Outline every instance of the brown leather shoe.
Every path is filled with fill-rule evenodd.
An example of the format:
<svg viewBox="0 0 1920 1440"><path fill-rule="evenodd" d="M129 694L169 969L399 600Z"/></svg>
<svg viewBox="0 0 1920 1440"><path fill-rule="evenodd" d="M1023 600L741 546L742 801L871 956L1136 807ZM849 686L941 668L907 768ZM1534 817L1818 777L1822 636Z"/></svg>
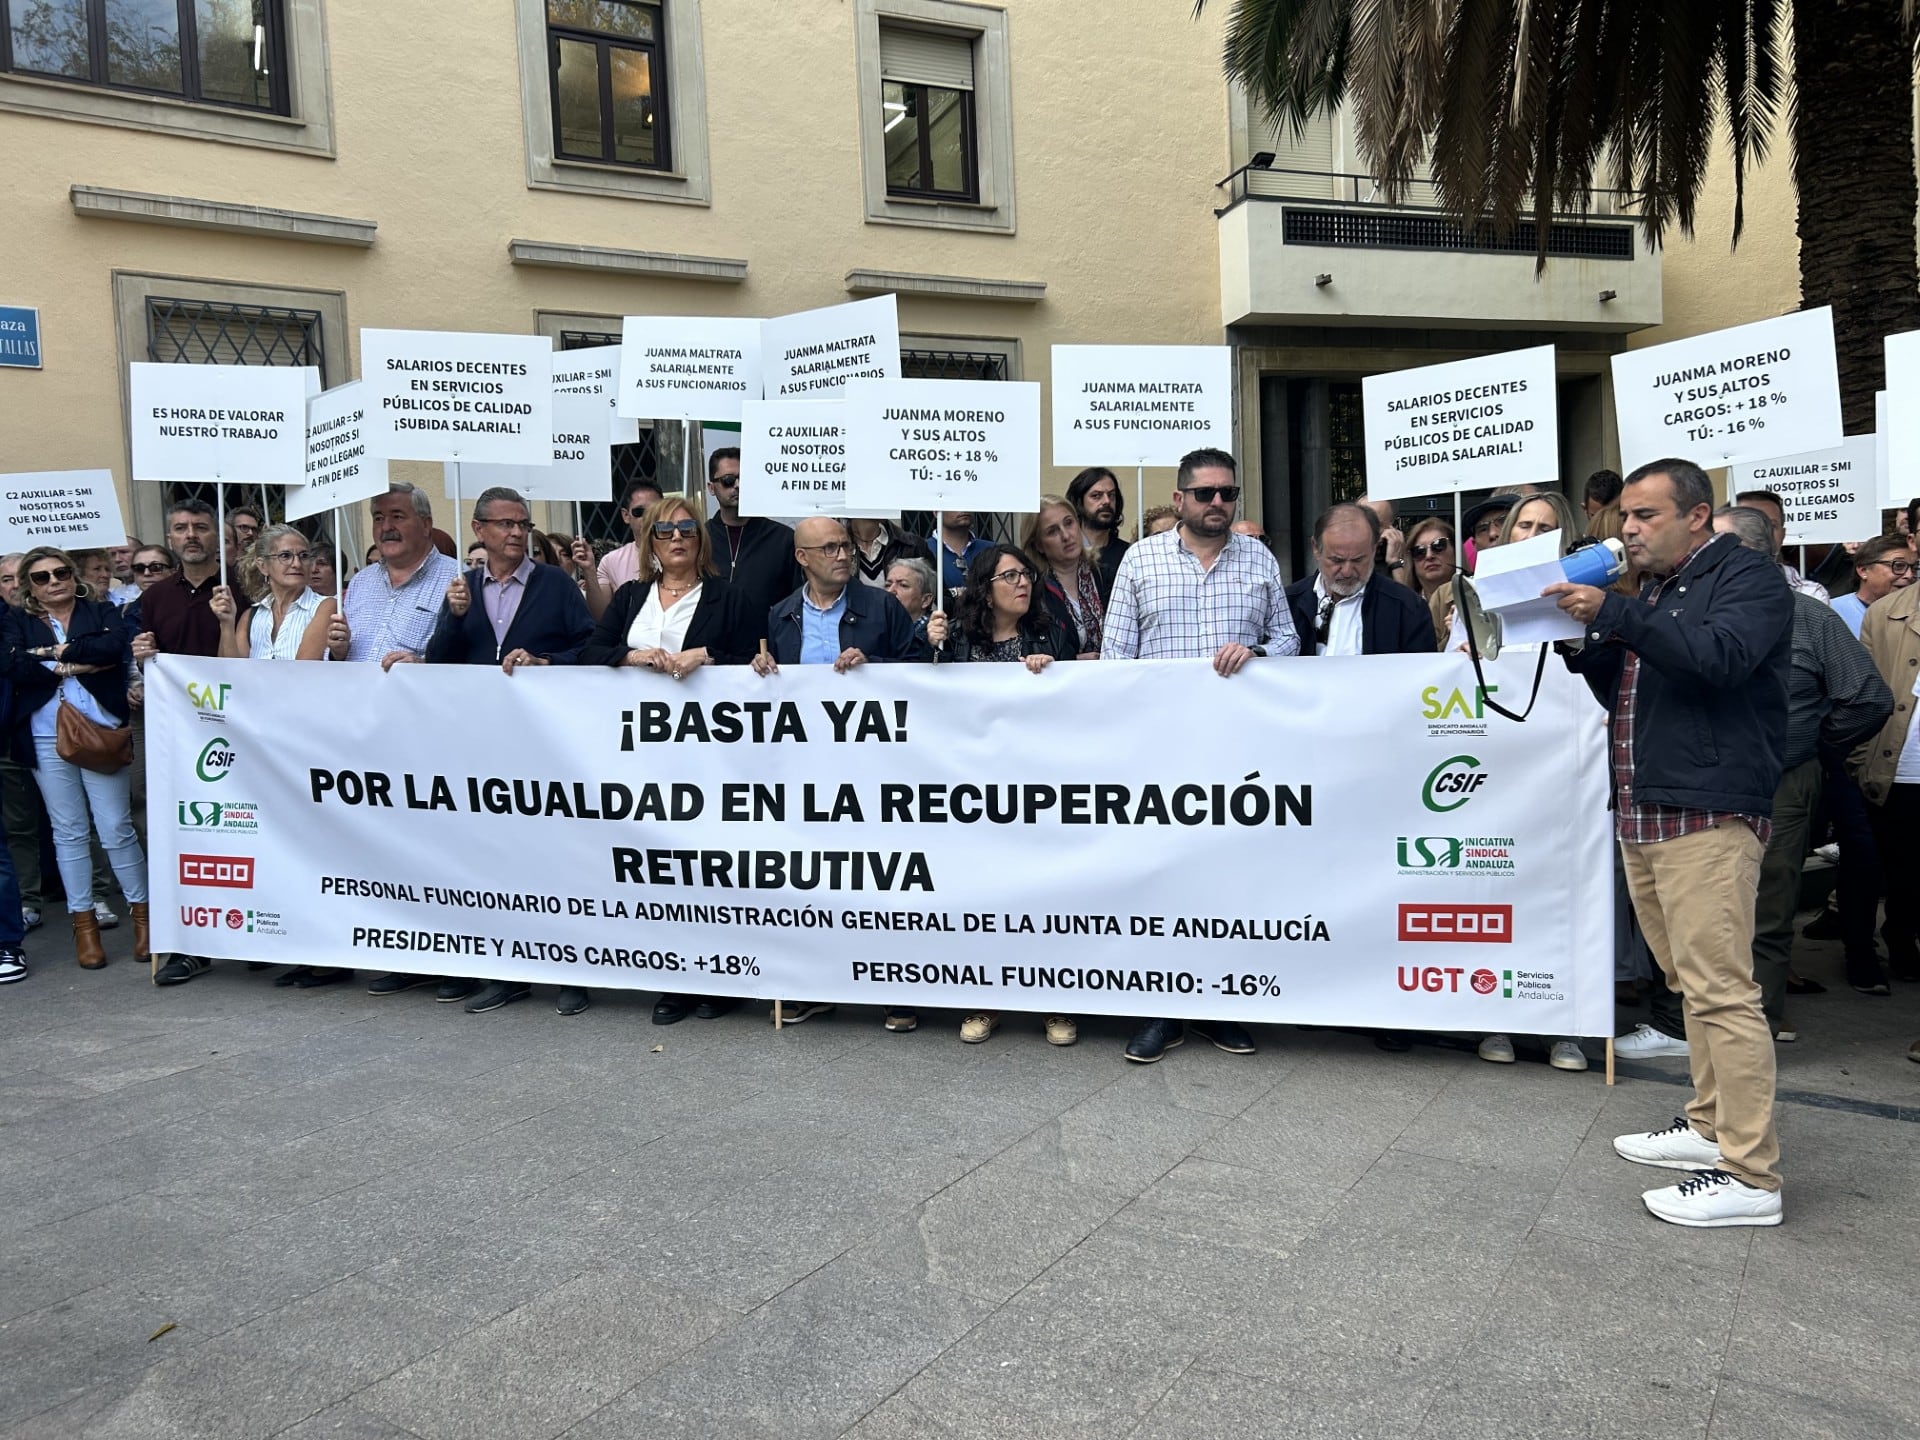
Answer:
<svg viewBox="0 0 1920 1440"><path fill-rule="evenodd" d="M102 945L98 921L92 909L78 912L69 912L75 942L77 962L81 968L92 969L103 968L108 962Z"/></svg>
<svg viewBox="0 0 1920 1440"><path fill-rule="evenodd" d="M134 928L134 947L133 958L135 962L151 963L149 905L145 902L129 904Z"/></svg>

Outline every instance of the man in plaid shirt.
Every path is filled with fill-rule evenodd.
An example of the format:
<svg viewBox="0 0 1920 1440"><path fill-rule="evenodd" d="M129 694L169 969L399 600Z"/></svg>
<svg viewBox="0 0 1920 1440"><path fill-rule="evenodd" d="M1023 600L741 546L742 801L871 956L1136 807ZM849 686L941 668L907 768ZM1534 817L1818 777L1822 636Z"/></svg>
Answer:
<svg viewBox="0 0 1920 1440"><path fill-rule="evenodd" d="M1584 640L1563 648L1570 669L1581 674L1610 713L1615 825L1635 912L1668 982L1683 994L1695 1097L1669 1128L1615 1139L1616 1152L1637 1163L1696 1172L1681 1184L1645 1192L1645 1204L1658 1218L1686 1226L1776 1225L1781 1219L1773 1043L1751 967L1756 891L1786 744L1793 599L1777 567L1713 529L1713 491L1706 473L1689 461L1669 458L1643 466L1628 476L1621 496L1622 537L1629 562L1647 577L1637 602L1617 592L1561 583L1544 591L1585 627Z"/></svg>
<svg viewBox="0 0 1920 1440"><path fill-rule="evenodd" d="M1254 658L1299 655L1301 647L1277 562L1260 541L1230 531L1240 494L1233 457L1222 451L1200 448L1181 459L1173 501L1179 526L1133 544L1119 562L1104 623L1101 652L1103 659L1205 658L1220 676L1233 676ZM1184 1041L1186 1028L1178 1019L1157 1018L1144 1021L1125 1049L1128 1061L1151 1064ZM1257 1048L1244 1026L1224 1021L1194 1022L1190 1028L1227 1053L1250 1054Z"/></svg>

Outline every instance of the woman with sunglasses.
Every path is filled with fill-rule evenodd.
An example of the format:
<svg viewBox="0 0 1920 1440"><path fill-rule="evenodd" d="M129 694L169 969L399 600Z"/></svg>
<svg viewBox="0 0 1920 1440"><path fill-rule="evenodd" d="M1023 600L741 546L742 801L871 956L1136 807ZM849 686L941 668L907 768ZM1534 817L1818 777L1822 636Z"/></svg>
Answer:
<svg viewBox="0 0 1920 1440"><path fill-rule="evenodd" d="M14 689L13 750L17 762L32 768L52 825L56 858L67 895L78 964L85 969L106 965L97 918L92 908L93 876L88 815L134 916L136 961L150 960L146 862L131 819L128 768L106 775L60 758L57 735L62 706L72 706L83 719L111 730L124 729L129 709L127 687L131 640L119 608L88 593L69 554L52 547L37 547L22 559L24 610L0 617L4 633L4 669Z"/></svg>
<svg viewBox="0 0 1920 1440"><path fill-rule="evenodd" d="M1040 674L1055 661L1076 658L1076 640L1035 597L1040 576L1024 551L1006 544L995 544L977 554L967 567L966 584L954 601L954 617L934 613L927 629L935 663L1003 662L1023 664L1032 674ZM963 1043L978 1044L990 1038L1001 1022L1000 1012L982 1011L966 1015L959 1030ZM1067 1047L1077 1041L1077 1023L1073 1016L1053 1014L1045 1018L1045 1035L1050 1044ZM890 1007L884 1024L891 1031L911 1030L918 1023L915 1011Z"/></svg>
<svg viewBox="0 0 1920 1440"><path fill-rule="evenodd" d="M221 623L221 657L232 658L320 660L325 657L327 627L337 609L337 601L323 597L308 583L313 553L306 537L292 525L275 524L262 531L240 558L239 579L243 593L259 594L262 599L238 612L231 589L215 586L208 605Z"/></svg>
<svg viewBox="0 0 1920 1440"><path fill-rule="evenodd" d="M692 497L667 496L649 505L642 522L647 539L639 577L621 586L613 595L579 658L579 664L634 668L679 681L704 665L742 665L749 662L766 636L766 615L756 615L742 593L719 578L709 532ZM718 1018L739 1006L739 998L665 993L656 1001L652 1023L670 1026L692 1015L704 1019Z"/></svg>
<svg viewBox="0 0 1920 1440"><path fill-rule="evenodd" d="M1407 533L1408 568L1402 572L1408 585L1424 599L1431 601L1434 592L1447 585L1455 571L1455 537L1450 522L1438 516L1428 516L1415 523Z"/></svg>
<svg viewBox="0 0 1920 1440"><path fill-rule="evenodd" d="M153 585L173 572L177 565L173 552L164 546L152 545L140 547L133 556L131 565L133 581L140 593L121 610L129 636L141 633L141 598Z"/></svg>

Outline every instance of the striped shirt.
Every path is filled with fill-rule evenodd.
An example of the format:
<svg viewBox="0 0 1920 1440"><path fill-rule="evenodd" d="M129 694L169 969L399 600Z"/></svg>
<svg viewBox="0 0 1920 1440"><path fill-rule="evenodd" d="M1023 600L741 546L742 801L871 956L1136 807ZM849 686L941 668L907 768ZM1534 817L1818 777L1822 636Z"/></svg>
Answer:
<svg viewBox="0 0 1920 1440"><path fill-rule="evenodd" d="M1209 569L1184 544L1178 527L1132 544L1120 561L1104 623L1101 647L1103 659L1209 658L1228 643L1265 648L1269 655L1297 655L1300 649L1278 565L1266 547L1252 537L1232 535Z"/></svg>
<svg viewBox="0 0 1920 1440"><path fill-rule="evenodd" d="M270 596L252 608L248 636L248 652L251 659L296 659L301 642L323 598L310 587L292 602L281 621L278 635L273 632L272 601Z"/></svg>

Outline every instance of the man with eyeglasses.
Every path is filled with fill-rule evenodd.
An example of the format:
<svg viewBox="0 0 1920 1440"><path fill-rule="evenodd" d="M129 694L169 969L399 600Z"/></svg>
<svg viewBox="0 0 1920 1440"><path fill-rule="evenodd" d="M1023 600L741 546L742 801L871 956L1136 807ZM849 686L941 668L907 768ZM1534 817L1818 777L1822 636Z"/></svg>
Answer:
<svg viewBox="0 0 1920 1440"><path fill-rule="evenodd" d="M743 518L740 513L740 453L738 447L718 448L709 459L709 487L716 513L707 521L713 557L720 577L745 598L754 615L764 614L791 596L802 580L802 567L796 563L796 531L775 520L762 516Z"/></svg>
<svg viewBox="0 0 1920 1440"><path fill-rule="evenodd" d="M1240 493L1233 457L1218 449L1199 449L1181 459L1173 499L1177 528L1141 539L1128 550L1118 568L1103 631L1102 660L1208 658L1219 676L1233 676L1255 658L1298 655L1301 645L1277 562L1261 542L1230 531ZM1186 1037L1180 1020L1157 1018L1144 1021L1124 1051L1129 1062L1154 1063ZM1246 1029L1228 1021L1193 1022L1192 1028L1226 1053L1251 1054L1256 1048Z"/></svg>
<svg viewBox="0 0 1920 1440"><path fill-rule="evenodd" d="M640 577L643 564L649 555L649 538L645 533L644 517L649 507L663 497L658 484L648 478L629 481L621 500L619 514L628 523L633 539L611 551L596 564L591 562L591 547L583 536L575 540L574 556L585 582L584 597L590 615L596 622L603 616L614 594L625 584Z"/></svg>
<svg viewBox="0 0 1920 1440"><path fill-rule="evenodd" d="M1901 536L1880 536L1863 544L1852 558L1857 581L1856 592L1833 598L1831 605L1857 639L1860 635L1862 623L1868 609L1888 594L1913 584L1916 571L1916 556L1910 540Z"/></svg>
<svg viewBox="0 0 1920 1440"><path fill-rule="evenodd" d="M1315 521L1313 543L1317 572L1288 586L1287 595L1296 629L1303 638L1302 653L1345 656L1435 652L1434 626L1428 609L1408 587L1388 580L1376 570L1375 559L1381 532L1375 511L1365 504L1334 504Z"/></svg>

